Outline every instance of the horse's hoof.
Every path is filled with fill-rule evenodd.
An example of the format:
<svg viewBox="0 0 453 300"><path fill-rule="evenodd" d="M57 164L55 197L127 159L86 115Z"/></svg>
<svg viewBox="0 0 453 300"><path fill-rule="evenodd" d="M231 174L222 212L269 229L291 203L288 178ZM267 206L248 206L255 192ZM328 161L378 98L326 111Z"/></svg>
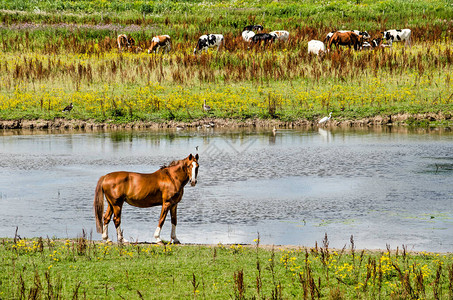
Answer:
<svg viewBox="0 0 453 300"><path fill-rule="evenodd" d="M178 240L174 240L173 239L172 244L180 244L182 243Z"/></svg>

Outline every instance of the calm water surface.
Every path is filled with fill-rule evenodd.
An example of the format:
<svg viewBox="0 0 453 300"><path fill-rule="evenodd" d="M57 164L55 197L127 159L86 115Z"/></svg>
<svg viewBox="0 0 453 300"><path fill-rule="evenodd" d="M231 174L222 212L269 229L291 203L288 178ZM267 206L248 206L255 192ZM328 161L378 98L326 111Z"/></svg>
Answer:
<svg viewBox="0 0 453 300"><path fill-rule="evenodd" d="M178 238L185 243L253 243L259 232L262 244L286 244L308 246L320 243L327 232L331 248L348 246L352 234L357 248L386 248L387 243L393 248L407 245L410 250L453 251L453 135L450 131L438 130L415 132L405 129L385 128L346 130L280 130L274 135L269 131L225 131L204 128L190 131L139 131L49 134L8 131L0 132L0 236L13 237L17 226L21 237L44 237L73 238L81 235L82 231L93 232L93 239L101 239L101 235L96 233L92 205L95 186L99 177L109 172L122 170L151 173L162 165L196 152L196 145L200 156L199 182L196 187L187 186L182 202L178 206ZM122 225L126 239L151 242L161 207L143 209L135 208L125 204L123 208ZM168 217L161 236L168 240L171 226ZM115 233L113 221L110 226L110 234Z"/></svg>

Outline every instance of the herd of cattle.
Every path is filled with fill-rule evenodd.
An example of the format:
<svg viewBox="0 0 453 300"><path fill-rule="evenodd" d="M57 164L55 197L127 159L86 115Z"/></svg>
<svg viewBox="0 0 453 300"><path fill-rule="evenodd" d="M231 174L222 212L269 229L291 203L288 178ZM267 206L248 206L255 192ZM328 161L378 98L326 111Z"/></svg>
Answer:
<svg viewBox="0 0 453 300"><path fill-rule="evenodd" d="M375 38L370 41L371 37L367 31L351 30L345 30L330 32L326 35L324 41L314 40L308 41L308 52L318 55L326 52L326 45L329 52L333 44L338 49L339 46L345 46L352 47L356 50L369 49L374 49L378 47L391 47L393 42L398 41L403 41L409 46L411 42L411 29L397 29L395 30L389 30L382 32L382 37ZM279 30L266 33L260 33L264 29L262 25L250 25L245 27L242 32L242 37L245 42L251 45L264 44L272 43L276 41L286 42L289 38L289 32L285 30ZM224 36L221 34L207 34L199 37L197 44L193 52L194 54L206 51L210 48L217 48L218 51L224 42ZM153 37L147 53L158 53L161 48L167 54L171 49L172 43L169 35L159 35ZM132 49L136 52L142 51L142 48L135 46L135 40L131 37L129 37L124 34L120 34L117 39L118 47L120 51L124 48L128 49Z"/></svg>
<svg viewBox="0 0 453 300"><path fill-rule="evenodd" d="M398 41L405 42L405 45L410 45L411 41L411 29L395 29L393 30L388 30L381 32L382 36L373 39L369 41L371 37L367 31L351 30L346 30L331 32L328 33L324 41L312 40L308 42L308 52L318 55L326 52L325 42L327 45L327 51L330 51L333 44L337 49L339 45L352 47L356 50L369 49L374 49L380 47L391 47L393 42ZM388 43L384 43L384 38L385 40Z"/></svg>

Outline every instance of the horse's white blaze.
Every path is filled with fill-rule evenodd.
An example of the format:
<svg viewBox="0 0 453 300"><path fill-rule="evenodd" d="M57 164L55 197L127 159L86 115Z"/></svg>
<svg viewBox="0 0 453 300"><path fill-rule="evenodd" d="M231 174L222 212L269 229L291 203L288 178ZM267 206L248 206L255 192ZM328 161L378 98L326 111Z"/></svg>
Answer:
<svg viewBox="0 0 453 300"><path fill-rule="evenodd" d="M191 178L192 182L196 181L196 162L192 162L192 176Z"/></svg>

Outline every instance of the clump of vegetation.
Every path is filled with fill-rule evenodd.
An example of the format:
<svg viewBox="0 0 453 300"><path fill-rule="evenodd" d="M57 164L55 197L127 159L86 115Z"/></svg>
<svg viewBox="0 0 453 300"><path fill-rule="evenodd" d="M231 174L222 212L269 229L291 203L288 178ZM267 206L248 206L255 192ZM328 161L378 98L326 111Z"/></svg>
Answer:
<svg viewBox="0 0 453 300"><path fill-rule="evenodd" d="M0 275L0 296L5 299L82 298L110 297L117 298L188 298L192 297L249 299L253 298L346 299L357 298L376 299L380 298L429 299L451 298L453 294L453 255L422 252L418 253L408 252L405 246L391 250L389 246L383 251L357 251L352 235L349 244L342 249L331 249L326 235L320 248L317 244L313 248L295 247L262 246L257 238L254 245L228 245L204 246L194 245L106 244L94 241L83 234L81 238L64 240L48 239L47 243L43 243L43 239L2 239L0 246L0 256L2 263L2 271Z"/></svg>

